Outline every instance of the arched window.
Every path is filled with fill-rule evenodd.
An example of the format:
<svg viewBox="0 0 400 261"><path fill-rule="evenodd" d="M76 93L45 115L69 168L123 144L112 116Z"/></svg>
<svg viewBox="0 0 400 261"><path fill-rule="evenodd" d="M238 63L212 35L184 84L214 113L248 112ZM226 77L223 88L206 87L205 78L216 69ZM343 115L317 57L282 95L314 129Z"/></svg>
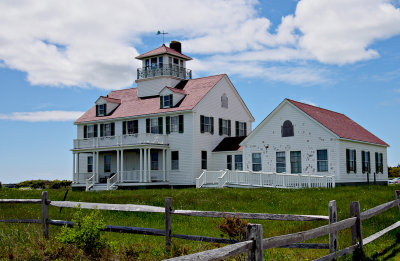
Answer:
<svg viewBox="0 0 400 261"><path fill-rule="evenodd" d="M294 136L294 131L293 126L291 122L292 121L286 120L283 124L283 126L281 128L282 137L287 137Z"/></svg>
<svg viewBox="0 0 400 261"><path fill-rule="evenodd" d="M228 98L226 94L224 93L221 97L221 107L224 108L228 108Z"/></svg>

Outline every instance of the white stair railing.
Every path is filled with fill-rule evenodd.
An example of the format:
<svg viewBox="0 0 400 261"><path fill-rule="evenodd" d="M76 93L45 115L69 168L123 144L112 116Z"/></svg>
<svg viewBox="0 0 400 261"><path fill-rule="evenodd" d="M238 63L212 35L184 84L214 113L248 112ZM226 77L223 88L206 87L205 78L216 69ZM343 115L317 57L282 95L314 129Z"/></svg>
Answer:
<svg viewBox="0 0 400 261"><path fill-rule="evenodd" d="M113 174L111 177L107 178L107 190L110 190L117 182L117 176L118 178L117 174Z"/></svg>
<svg viewBox="0 0 400 261"><path fill-rule="evenodd" d="M222 171L221 170L222 174L218 179L218 187L220 188L224 187L228 180L229 172L229 170L224 170L226 171Z"/></svg>
<svg viewBox="0 0 400 261"><path fill-rule="evenodd" d="M199 177L197 178L196 179L196 188L201 188L205 183L206 179L206 175L205 172L207 171L203 171Z"/></svg>
<svg viewBox="0 0 400 261"><path fill-rule="evenodd" d="M94 186L95 182L95 174L93 174L90 178L86 179L86 191L88 191Z"/></svg>

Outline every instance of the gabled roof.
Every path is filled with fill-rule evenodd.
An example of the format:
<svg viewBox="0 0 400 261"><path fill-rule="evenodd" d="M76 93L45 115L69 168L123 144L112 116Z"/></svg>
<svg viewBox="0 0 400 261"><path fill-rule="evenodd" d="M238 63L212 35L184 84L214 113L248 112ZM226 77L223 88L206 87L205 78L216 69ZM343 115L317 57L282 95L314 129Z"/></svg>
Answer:
<svg viewBox="0 0 400 261"><path fill-rule="evenodd" d="M165 87L175 93L178 93L184 95L186 94L184 90L180 89L178 89L166 86L168 87Z"/></svg>
<svg viewBox="0 0 400 261"><path fill-rule="evenodd" d="M113 98L101 96L101 98L105 99L104 100L108 102L120 104L122 102L120 101L122 100Z"/></svg>
<svg viewBox="0 0 400 261"><path fill-rule="evenodd" d="M386 146L390 146L389 145L358 124L343 114L332 111L296 101L288 99L285 99L289 102L301 110L315 120L334 133L341 138L377 144Z"/></svg>
<svg viewBox="0 0 400 261"><path fill-rule="evenodd" d="M242 146L241 148L240 144L246 137L247 136L243 136L239 137L227 137L222 140L215 148L213 151L214 152L229 151L242 151Z"/></svg>
<svg viewBox="0 0 400 261"><path fill-rule="evenodd" d="M206 95L222 78L226 76L225 74L218 75L194 79L188 80L182 89L186 94L178 106L171 108L160 108L159 96L140 98L137 95L137 88L124 89L110 92L107 96L108 98L121 100L121 103L111 115L100 117L96 117L96 108L94 106L81 116L75 123L91 122L92 121L112 119L145 115L169 112L190 110L194 108Z"/></svg>
<svg viewBox="0 0 400 261"><path fill-rule="evenodd" d="M148 57L154 56L167 53L171 55L179 57L186 60L192 60L192 58L181 53L173 49L168 47L163 44L163 45L157 48L145 53L134 58L138 59L142 59Z"/></svg>

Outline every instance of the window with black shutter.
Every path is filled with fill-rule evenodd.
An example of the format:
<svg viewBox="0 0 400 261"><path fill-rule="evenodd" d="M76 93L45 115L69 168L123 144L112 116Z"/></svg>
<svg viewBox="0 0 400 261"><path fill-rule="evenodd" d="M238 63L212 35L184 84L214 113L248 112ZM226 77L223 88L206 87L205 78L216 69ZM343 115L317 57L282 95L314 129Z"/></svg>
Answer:
<svg viewBox="0 0 400 261"><path fill-rule="evenodd" d="M200 132L203 133L207 132L211 134L215 133L214 132L214 118L212 117L210 117L202 115L200 117Z"/></svg>
<svg viewBox="0 0 400 261"><path fill-rule="evenodd" d="M137 134L138 132L138 120L133 120L129 121L123 121L123 135Z"/></svg>
<svg viewBox="0 0 400 261"><path fill-rule="evenodd" d="M355 174L357 172L356 163L356 150L346 149L346 165L347 173L350 173L352 170Z"/></svg>

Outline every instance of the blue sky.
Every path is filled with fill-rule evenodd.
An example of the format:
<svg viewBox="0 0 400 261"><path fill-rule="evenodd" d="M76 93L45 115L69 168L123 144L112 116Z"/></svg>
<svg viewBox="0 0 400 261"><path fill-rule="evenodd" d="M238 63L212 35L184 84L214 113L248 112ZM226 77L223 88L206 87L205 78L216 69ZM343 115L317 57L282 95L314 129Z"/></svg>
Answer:
<svg viewBox="0 0 400 261"><path fill-rule="evenodd" d="M71 179L72 167L72 140L77 136L73 120L93 105L98 96L107 94L110 90L135 87L136 69L140 64L133 57L162 45L162 38L154 33L159 30L166 30L165 42L176 40L183 42L183 52L195 59L186 65L198 77L226 72L255 117L254 128L286 97L345 114L389 144L388 162L391 167L400 163L399 115L400 107L400 1L369 0L233 1L204 0L200 1L147 1L145 6L138 1L72 1L1 1L0 6L0 87L3 95L0 117L0 157L1 161L0 181L6 183L32 179Z"/></svg>

